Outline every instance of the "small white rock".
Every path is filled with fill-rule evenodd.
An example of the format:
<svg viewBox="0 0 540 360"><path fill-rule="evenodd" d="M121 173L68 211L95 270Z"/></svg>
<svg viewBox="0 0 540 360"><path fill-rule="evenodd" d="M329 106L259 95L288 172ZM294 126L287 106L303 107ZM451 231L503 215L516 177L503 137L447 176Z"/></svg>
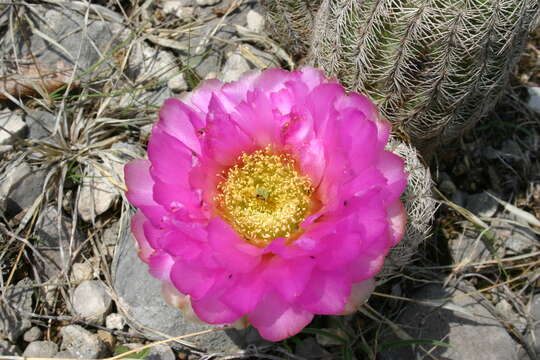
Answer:
<svg viewBox="0 0 540 360"><path fill-rule="evenodd" d="M166 14L176 14L177 10L185 6L184 5L183 2L179 0L170 0L163 3L163 12Z"/></svg>
<svg viewBox="0 0 540 360"><path fill-rule="evenodd" d="M83 180L79 199L77 209L83 221L90 222L97 216L102 214L108 210L119 196L118 190L96 169L93 167L89 167Z"/></svg>
<svg viewBox="0 0 540 360"><path fill-rule="evenodd" d="M4 110L0 111L0 145L6 145L14 143L18 138L23 137L27 129L27 127L21 116L16 113L9 110L8 108Z"/></svg>
<svg viewBox="0 0 540 360"><path fill-rule="evenodd" d="M186 81L184 73L179 73L179 74L171 78L167 83L168 86L170 90L176 93L182 92L188 90L188 85Z"/></svg>
<svg viewBox="0 0 540 360"><path fill-rule="evenodd" d="M183 7L189 7L195 5L195 0L167 0L163 2L163 9L164 13L168 14L176 12L178 8Z"/></svg>
<svg viewBox="0 0 540 360"><path fill-rule="evenodd" d="M188 5L186 1L178 0L169 0L163 4L163 12L166 14L170 14L174 15L179 18L193 17L194 13L194 8L190 6L185 6Z"/></svg>
<svg viewBox="0 0 540 360"><path fill-rule="evenodd" d="M83 263L74 263L72 266L71 277L71 281L75 283L75 284L79 284L84 281L87 280L91 280L93 277L93 270L90 264L89 264L85 262Z"/></svg>
<svg viewBox="0 0 540 360"><path fill-rule="evenodd" d="M178 72L177 59L170 53L166 51L159 51L151 47L147 46L144 44L136 44L132 54L129 59L129 67L137 73L135 80L137 82L142 82L150 80L162 80L167 79L173 76Z"/></svg>
<svg viewBox="0 0 540 360"><path fill-rule="evenodd" d="M183 7L179 9L178 10L175 14L179 19L188 19L194 17L195 11L193 7Z"/></svg>
<svg viewBox="0 0 540 360"><path fill-rule="evenodd" d="M247 28L251 31L256 33L260 33L264 30L265 24L265 20L263 16L259 13L258 12L253 10L249 10L246 16L247 22Z"/></svg>
<svg viewBox="0 0 540 360"><path fill-rule="evenodd" d="M54 343L50 341L35 341L28 344L28 345L23 353L23 357L37 357L50 358L56 355L58 351L58 346Z"/></svg>
<svg viewBox="0 0 540 360"><path fill-rule="evenodd" d="M79 285L74 291L72 297L72 304L75 314L80 316L86 320L96 322L101 324L104 320L105 316L108 312L111 306L111 298L102 282L98 280L86 280Z"/></svg>
<svg viewBox="0 0 540 360"><path fill-rule="evenodd" d="M149 138L152 130L153 125L152 124L148 124L141 127L140 128L140 137L145 140Z"/></svg>
<svg viewBox="0 0 540 360"><path fill-rule="evenodd" d="M11 145L0 145L0 154L6 153L7 152L13 150L13 146Z"/></svg>
<svg viewBox="0 0 540 360"><path fill-rule="evenodd" d="M63 339L61 349L67 351L72 354L71 358L80 358L95 359L103 357L106 352L106 345L101 341L97 335L92 333L78 325L69 325L60 329L60 333Z"/></svg>
<svg viewBox="0 0 540 360"><path fill-rule="evenodd" d="M529 99L527 104L530 109L539 113L540 113L540 87L528 87L528 89Z"/></svg>
<svg viewBox="0 0 540 360"><path fill-rule="evenodd" d="M206 80L213 79L217 79L218 75L216 72L212 71L211 71L209 72L208 72L204 78Z"/></svg>
<svg viewBox="0 0 540 360"><path fill-rule="evenodd" d="M12 191L15 188L27 177L31 174L31 167L25 162L12 166L9 166L5 171L4 176L0 177L0 196L0 210L5 210L6 206L5 202L6 202L9 195Z"/></svg>
<svg viewBox="0 0 540 360"><path fill-rule="evenodd" d="M23 336L23 340L29 343L36 341L41 339L42 333L42 332L39 327L35 326L25 332Z"/></svg>
<svg viewBox="0 0 540 360"><path fill-rule="evenodd" d="M221 2L221 0L196 0L197 5L202 6L210 6L215 5Z"/></svg>
<svg viewBox="0 0 540 360"><path fill-rule="evenodd" d="M240 76L251 69L249 64L245 58L241 54L237 53L232 53L228 58L221 73L221 80L225 82L235 81L242 77Z"/></svg>
<svg viewBox="0 0 540 360"><path fill-rule="evenodd" d="M67 350L62 350L56 354L54 358L65 359L73 359L77 357L69 351Z"/></svg>
<svg viewBox="0 0 540 360"><path fill-rule="evenodd" d="M122 315L117 313L110 313L106 318L106 327L110 329L122 330L123 329L125 325L125 321Z"/></svg>

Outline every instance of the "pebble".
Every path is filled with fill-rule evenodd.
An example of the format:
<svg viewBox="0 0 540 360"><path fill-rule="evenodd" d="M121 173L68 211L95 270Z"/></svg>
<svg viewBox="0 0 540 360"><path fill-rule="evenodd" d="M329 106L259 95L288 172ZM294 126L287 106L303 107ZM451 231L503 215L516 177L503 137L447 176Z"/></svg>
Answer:
<svg viewBox="0 0 540 360"><path fill-rule="evenodd" d="M0 154L3 154L13 150L13 145L0 145Z"/></svg>
<svg viewBox="0 0 540 360"><path fill-rule="evenodd" d="M397 322L413 339L428 339L437 340L448 344L452 347L446 347L428 344L398 347L381 352L381 360L410 360L422 358L431 358L453 360L473 359L478 360L502 360L517 359L517 345L507 332L505 328L486 308L471 297L457 289L446 289L434 284L425 286L412 295L412 299L432 303L433 306L422 304L409 303L402 311ZM385 339L383 334L382 342L394 341L393 335ZM471 287L470 293L475 290ZM453 298L447 301L440 300Z"/></svg>
<svg viewBox="0 0 540 360"><path fill-rule="evenodd" d="M33 326L28 330L24 333L23 338L24 341L30 343L41 339L42 335L42 332L40 328L36 326Z"/></svg>
<svg viewBox="0 0 540 360"><path fill-rule="evenodd" d="M464 207L466 202L467 194L464 192L458 189L456 189L450 198L451 201L456 204L462 207Z"/></svg>
<svg viewBox="0 0 540 360"><path fill-rule="evenodd" d="M179 74L175 76L168 80L167 85L172 92L178 93L189 90L188 89L188 85L186 81L184 73L179 73Z"/></svg>
<svg viewBox="0 0 540 360"><path fill-rule="evenodd" d="M246 17L247 23L247 28L251 31L256 33L260 33L263 32L265 25L265 20L263 16L258 12L254 10L249 10L247 13Z"/></svg>
<svg viewBox="0 0 540 360"><path fill-rule="evenodd" d="M145 359L152 360L175 360L175 356L174 353L170 347L164 344L160 344L150 348L149 352L146 354ZM127 344L121 345L131 350L141 347L141 344L129 343Z"/></svg>
<svg viewBox="0 0 540 360"><path fill-rule="evenodd" d="M0 338L6 338L11 341L15 342L25 331L31 327L30 319L26 315L22 315L18 310L26 312L32 312L32 296L34 289L30 286L34 283L28 277L18 282L15 287L11 287L6 290L4 296L5 302L0 300Z"/></svg>
<svg viewBox="0 0 540 360"><path fill-rule="evenodd" d="M118 235L118 222L113 222L110 226L105 229L104 230L101 237L102 241L99 244L100 249L101 253L111 258L113 257L116 246Z"/></svg>
<svg viewBox="0 0 540 360"><path fill-rule="evenodd" d="M83 235L78 228L75 228L73 239L71 239L72 235L72 219L60 213L60 215L56 206L47 206L43 212L44 216L38 223L35 228L35 234L39 241L36 247L45 259L36 263L39 270L45 279L50 279L57 275L62 270L66 268L70 261L70 256L81 244L84 239ZM57 225L60 216L60 229Z"/></svg>
<svg viewBox="0 0 540 360"><path fill-rule="evenodd" d="M202 6L212 6L217 4L221 2L221 0L196 0L197 5Z"/></svg>
<svg viewBox="0 0 540 360"><path fill-rule="evenodd" d="M108 350L112 351L114 348L116 343L116 339L109 331L101 330L97 330L97 335L102 342L107 346Z"/></svg>
<svg viewBox="0 0 540 360"><path fill-rule="evenodd" d="M46 139L50 136L53 131L56 120L56 116L54 114L44 111L40 110L30 111L30 112L25 115L25 120L29 129L28 137L32 139L41 140Z"/></svg>
<svg viewBox="0 0 540 360"><path fill-rule="evenodd" d="M63 338L62 341L61 350L66 350L78 358L95 359L106 356L106 345L101 341L97 335L90 332L78 325L69 325L60 329L60 334Z"/></svg>
<svg viewBox="0 0 540 360"><path fill-rule="evenodd" d="M212 71L207 73L204 79L206 80L213 79L217 79L218 75L216 72Z"/></svg>
<svg viewBox="0 0 540 360"><path fill-rule="evenodd" d="M27 127L23 119L19 114L8 109L3 109L5 110L0 110L0 145L6 145L15 143L19 139L24 137L27 131Z"/></svg>
<svg viewBox="0 0 540 360"><path fill-rule="evenodd" d="M44 181L44 173L29 166L25 161L8 167L5 171L0 186L0 209L4 211L9 216L13 216L24 210L32 206L36 199L41 194Z"/></svg>
<svg viewBox="0 0 540 360"><path fill-rule="evenodd" d="M53 357L56 358L67 359L71 359L76 358L76 355L75 355L69 351L65 350L61 351L60 351Z"/></svg>
<svg viewBox="0 0 540 360"><path fill-rule="evenodd" d="M33 341L28 345L23 353L23 357L41 357L48 358L52 357L56 355L58 351L58 345L50 341Z"/></svg>
<svg viewBox="0 0 540 360"><path fill-rule="evenodd" d="M494 198L489 195L487 191L476 194L468 195L466 201L466 208L474 214L478 216L488 218L493 216L497 212L498 204Z"/></svg>
<svg viewBox="0 0 540 360"><path fill-rule="evenodd" d="M8 340L2 339L0 339L0 354L10 356L18 356L20 355L20 351L16 345L11 344Z"/></svg>
<svg viewBox="0 0 540 360"><path fill-rule="evenodd" d="M107 329L112 329L121 330L123 329L125 325L125 321L122 315L117 313L111 313L106 317L106 321L105 321Z"/></svg>
<svg viewBox="0 0 540 360"><path fill-rule="evenodd" d="M501 220L497 220L492 223L492 228L495 233L503 239L505 247L516 254L520 254L528 250L537 244L536 234L529 228L526 222L524 224L520 225L523 221L522 219L516 217L512 214L504 214ZM505 219L512 221L512 223L504 220Z"/></svg>
<svg viewBox="0 0 540 360"><path fill-rule="evenodd" d="M194 8L190 6L186 6L186 1L170 0L163 3L163 12L166 14L171 14L181 19L188 17L192 17L194 14Z"/></svg>
<svg viewBox="0 0 540 360"><path fill-rule="evenodd" d="M331 359L332 355L323 348L313 337L310 337L305 339L298 343L295 350L295 355L305 359Z"/></svg>
<svg viewBox="0 0 540 360"><path fill-rule="evenodd" d="M91 166L87 171L85 176L82 181L82 185L80 189L80 196L77 209L83 221L89 222L94 220L96 216L100 215L107 211L119 197L119 193L116 187L103 175L95 168Z"/></svg>
<svg viewBox="0 0 540 360"><path fill-rule="evenodd" d="M86 280L91 280L93 277L93 271L92 267L89 263L85 262L83 263L75 263L72 265L71 272L71 281L75 284L79 284Z"/></svg>
<svg viewBox="0 0 540 360"><path fill-rule="evenodd" d="M527 90L528 90L529 98L527 104L530 109L537 112L538 113L540 113L540 87L528 87Z"/></svg>
<svg viewBox="0 0 540 360"><path fill-rule="evenodd" d="M228 58L222 70L220 75L220 79L224 82L229 82L238 80L243 74L251 69L249 64L245 58L240 54L234 51Z"/></svg>
<svg viewBox="0 0 540 360"><path fill-rule="evenodd" d="M74 291L72 297L72 304L74 313L89 321L96 322L100 324L103 323L105 316L110 309L112 300L105 287L101 281L97 280L87 280L78 285Z"/></svg>
<svg viewBox="0 0 540 360"><path fill-rule="evenodd" d="M453 195L453 194L457 189L456 185L454 183L447 173L441 172L438 180L439 188L445 195L449 197Z"/></svg>

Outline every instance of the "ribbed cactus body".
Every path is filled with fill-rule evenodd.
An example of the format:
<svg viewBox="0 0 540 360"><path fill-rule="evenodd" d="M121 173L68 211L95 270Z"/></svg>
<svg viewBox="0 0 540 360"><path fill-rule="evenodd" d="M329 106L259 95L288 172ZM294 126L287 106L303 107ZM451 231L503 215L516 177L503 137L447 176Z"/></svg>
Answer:
<svg viewBox="0 0 540 360"><path fill-rule="evenodd" d="M529 28L538 12L538 0L324 0L320 7L312 40L310 59L312 64L325 69L328 74L339 78L349 89L369 94L380 106L382 112L395 126L401 132L422 148L452 139L477 122L497 101L524 46Z"/></svg>
<svg viewBox="0 0 540 360"><path fill-rule="evenodd" d="M289 53L295 57L301 57L307 54L315 20L315 14L322 0L262 0L262 4L266 7L268 16L267 23L267 29L272 37L278 41Z"/></svg>
<svg viewBox="0 0 540 360"><path fill-rule="evenodd" d="M378 103L384 116L392 122L396 131L410 138L414 144L423 149L454 138L482 118L496 103L523 48L529 30L538 12L538 0L323 0L317 14L310 47L309 63L326 71L328 75L336 77L350 90L366 93Z"/></svg>

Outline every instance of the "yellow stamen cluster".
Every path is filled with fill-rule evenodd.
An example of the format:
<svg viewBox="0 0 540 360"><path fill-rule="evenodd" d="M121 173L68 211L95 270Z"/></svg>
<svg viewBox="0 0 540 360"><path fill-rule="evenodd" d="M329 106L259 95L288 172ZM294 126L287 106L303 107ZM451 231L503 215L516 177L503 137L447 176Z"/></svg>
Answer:
<svg viewBox="0 0 540 360"><path fill-rule="evenodd" d="M291 238L299 229L299 225L305 218L310 208L313 187L309 178L300 174L296 168L295 160L288 154L275 154L270 147L248 154L242 154L235 165L223 174L224 179L218 184L218 193L214 199L220 215L247 241L257 246L265 246L278 237Z"/></svg>

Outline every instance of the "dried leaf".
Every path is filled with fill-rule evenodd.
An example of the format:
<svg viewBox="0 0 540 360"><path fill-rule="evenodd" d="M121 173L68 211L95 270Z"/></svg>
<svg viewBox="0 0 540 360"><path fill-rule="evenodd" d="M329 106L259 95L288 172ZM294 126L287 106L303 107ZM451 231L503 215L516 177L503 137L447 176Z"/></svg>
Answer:
<svg viewBox="0 0 540 360"><path fill-rule="evenodd" d="M73 69L67 69L62 63L58 63L53 66L43 64L19 65L20 73L7 75L0 77L0 100L4 100L8 99L4 92L18 98L50 93L69 83ZM70 85L75 86L76 82Z"/></svg>

